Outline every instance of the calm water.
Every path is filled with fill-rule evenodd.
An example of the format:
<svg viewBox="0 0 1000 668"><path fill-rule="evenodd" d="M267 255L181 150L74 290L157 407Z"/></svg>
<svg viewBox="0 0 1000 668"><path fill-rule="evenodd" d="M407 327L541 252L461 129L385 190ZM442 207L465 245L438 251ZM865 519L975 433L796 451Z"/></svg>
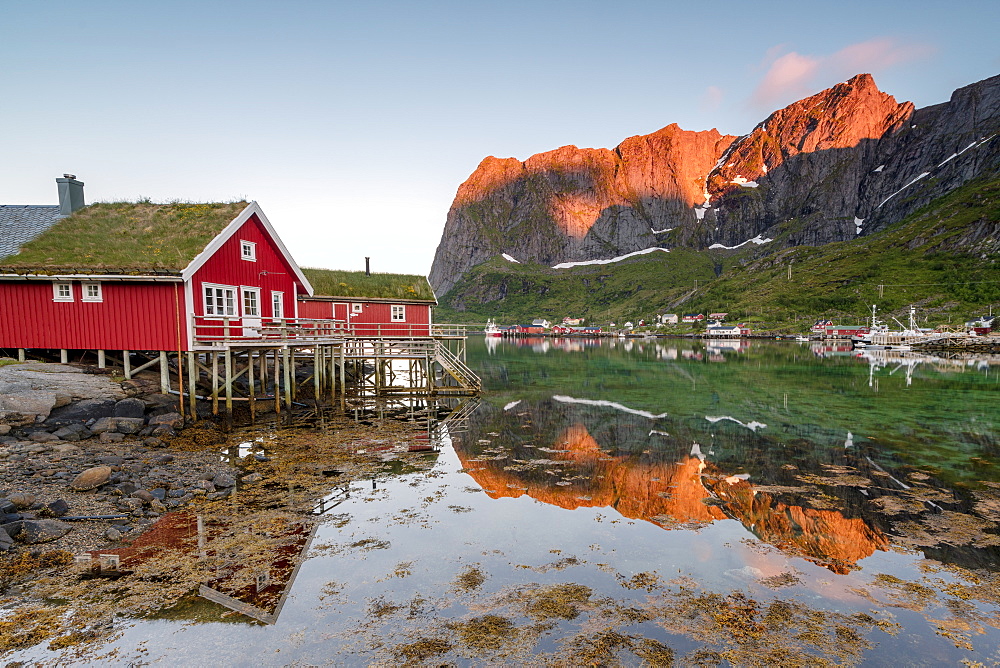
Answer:
<svg viewBox="0 0 1000 668"><path fill-rule="evenodd" d="M1000 473L997 456L1000 439L1000 364L986 360L947 361L916 357L861 357L830 347L759 341L710 346L684 340L508 341L473 339L468 359L484 378L485 395L471 416L447 424L432 472L385 476L353 487L309 539L304 565L287 579L288 596L274 624L250 624L241 617L203 622L226 609L201 602L190 619L136 621L106 650L120 653L94 662L158 662L174 665L369 665L373 663L627 665L808 662L816 660L873 665L933 665L1000 661L1000 531ZM53 659L45 649L16 658Z"/></svg>

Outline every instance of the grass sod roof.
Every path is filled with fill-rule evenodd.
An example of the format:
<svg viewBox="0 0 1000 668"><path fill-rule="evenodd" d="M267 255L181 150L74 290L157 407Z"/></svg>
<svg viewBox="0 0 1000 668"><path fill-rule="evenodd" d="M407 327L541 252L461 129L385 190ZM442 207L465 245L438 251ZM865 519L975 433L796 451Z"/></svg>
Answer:
<svg viewBox="0 0 1000 668"><path fill-rule="evenodd" d="M117 202L92 204L61 220L21 248L19 253L0 259L0 271L17 272L87 273L120 272L131 273L154 272L179 273L234 219L247 207L247 201L225 203L171 203L165 204Z"/></svg>
<svg viewBox="0 0 1000 668"><path fill-rule="evenodd" d="M368 275L362 271L348 271L312 268L301 268L304 274L314 289L314 295L318 297L355 297L424 300L435 301L436 299L426 277L418 275L375 273Z"/></svg>

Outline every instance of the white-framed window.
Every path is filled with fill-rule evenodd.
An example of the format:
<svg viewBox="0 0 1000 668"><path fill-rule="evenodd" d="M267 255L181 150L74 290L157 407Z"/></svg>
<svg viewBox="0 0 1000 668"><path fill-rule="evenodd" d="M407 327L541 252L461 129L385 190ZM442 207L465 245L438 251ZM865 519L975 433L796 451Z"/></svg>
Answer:
<svg viewBox="0 0 1000 668"><path fill-rule="evenodd" d="M231 286L217 285L211 284L203 284L204 310L205 315L212 315L226 317L237 317L236 287Z"/></svg>
<svg viewBox="0 0 1000 668"><path fill-rule="evenodd" d="M362 313L363 311L363 303L352 303L352 312L355 313Z"/></svg>
<svg viewBox="0 0 1000 668"><path fill-rule="evenodd" d="M57 282L53 284L53 301L58 302L73 302L74 298L72 286L72 283L66 282Z"/></svg>
<svg viewBox="0 0 1000 668"><path fill-rule="evenodd" d="M102 288L100 282L82 282L82 288L83 292L82 301L89 302L103 302Z"/></svg>
<svg viewBox="0 0 1000 668"><path fill-rule="evenodd" d="M252 287L241 287L243 303L243 310L242 315L246 317L260 317L260 289Z"/></svg>
<svg viewBox="0 0 1000 668"><path fill-rule="evenodd" d="M279 291L271 291L272 314L272 318L277 319L284 319L284 293Z"/></svg>
<svg viewBox="0 0 1000 668"><path fill-rule="evenodd" d="M243 260L256 261L256 243L244 240L241 240L241 257Z"/></svg>
<svg viewBox="0 0 1000 668"><path fill-rule="evenodd" d="M403 305L391 305L391 322L406 322L405 306Z"/></svg>

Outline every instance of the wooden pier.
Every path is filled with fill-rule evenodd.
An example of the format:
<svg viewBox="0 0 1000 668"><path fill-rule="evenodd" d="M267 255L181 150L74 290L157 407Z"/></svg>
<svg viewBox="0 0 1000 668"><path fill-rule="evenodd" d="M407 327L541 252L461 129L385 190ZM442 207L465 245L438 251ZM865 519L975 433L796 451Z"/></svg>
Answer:
<svg viewBox="0 0 1000 668"><path fill-rule="evenodd" d="M196 419L199 401L211 403L211 414L232 416L236 404L245 404L254 419L259 411L291 412L293 405L311 402L345 406L348 398L367 396L389 396L458 397L478 394L482 388L479 377L467 366L465 329L457 325L423 325L421 334L355 335L342 322L288 319L271 323L258 321L252 329L241 318L192 318L193 350L183 351L96 351L98 368L120 365L126 380L147 369L159 370L161 393L180 395L180 413ZM78 354L82 357L92 351L60 351L60 361L65 363ZM26 350L20 349L17 357L25 360Z"/></svg>

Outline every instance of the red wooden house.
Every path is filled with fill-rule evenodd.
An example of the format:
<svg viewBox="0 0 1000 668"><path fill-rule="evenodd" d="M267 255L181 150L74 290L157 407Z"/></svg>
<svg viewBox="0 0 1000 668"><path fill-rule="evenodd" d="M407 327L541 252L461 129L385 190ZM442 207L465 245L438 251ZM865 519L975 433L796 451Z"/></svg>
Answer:
<svg viewBox="0 0 1000 668"><path fill-rule="evenodd" d="M144 351L191 351L211 345L206 339L243 334L254 335L276 320L283 322L296 316L297 296L312 294L312 288L256 202L217 204L108 203L83 206L83 184L68 176L60 181L60 198L67 189L66 207L0 207L0 229L6 234L21 232L16 244L0 245L0 349L32 349ZM26 221L23 211L45 209L45 215Z"/></svg>
<svg viewBox="0 0 1000 668"><path fill-rule="evenodd" d="M341 271L324 269L304 268L303 272L315 289L313 295L299 295L299 315L305 319L333 319L338 325L343 324L351 335L360 336L421 337L430 336L432 325L432 308L438 303L425 276Z"/></svg>

